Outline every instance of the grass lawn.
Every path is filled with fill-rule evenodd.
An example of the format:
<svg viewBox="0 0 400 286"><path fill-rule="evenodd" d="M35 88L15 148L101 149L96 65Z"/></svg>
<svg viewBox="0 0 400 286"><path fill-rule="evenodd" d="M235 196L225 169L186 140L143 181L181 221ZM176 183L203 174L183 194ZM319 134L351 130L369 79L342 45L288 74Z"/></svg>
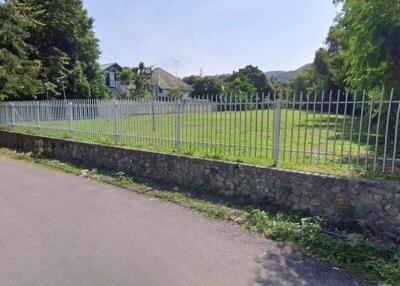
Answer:
<svg viewBox="0 0 400 286"><path fill-rule="evenodd" d="M377 146L376 175L382 170L383 162L382 158L383 150L384 128L380 129L377 145L376 128L372 126L369 140L367 139L368 123L364 118L360 133L360 118L351 119L351 116L321 114L296 110L287 110L283 109L281 114L279 160L280 167L343 175L371 174L374 164L375 147ZM180 119L180 153L188 155L267 165L273 165L274 119L274 110L254 110L252 111L240 111L210 112L182 113ZM172 152L177 152L176 139L177 123L175 114L160 114L154 116L154 122L152 115L122 116L116 125L114 118L81 119L75 119L72 124L73 131L69 133L70 127L68 120L48 121L41 121L39 129L36 122L19 122L15 129L18 131L64 138L69 138L106 144L115 144L157 151ZM393 151L389 150L387 156L388 160L385 165L386 171L390 171ZM399 161L395 166L395 172L399 172ZM114 136L117 129L119 136ZM396 158L400 157L397 151ZM367 171L363 170L367 165Z"/></svg>

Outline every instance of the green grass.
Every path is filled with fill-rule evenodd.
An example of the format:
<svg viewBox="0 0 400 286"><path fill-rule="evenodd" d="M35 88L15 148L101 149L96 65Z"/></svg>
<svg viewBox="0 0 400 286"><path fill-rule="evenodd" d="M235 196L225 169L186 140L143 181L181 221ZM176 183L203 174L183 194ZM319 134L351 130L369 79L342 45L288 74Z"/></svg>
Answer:
<svg viewBox="0 0 400 286"><path fill-rule="evenodd" d="M83 166L78 166L44 158L32 158L30 154L16 152L8 149L0 148L0 156L4 156L38 164L49 168L63 171L77 175L83 175L89 178L115 185L120 186L132 191L176 203L204 214L211 218L232 221L250 230L259 232L271 239L285 242L297 248L305 253L327 262L334 266L339 267L356 276L367 279L372 282L385 283L392 285L400 285L400 246L388 243L382 244L369 240L358 234L353 233L336 236L328 235L323 232L326 225L324 221L316 217L306 217L296 214L288 214L271 211L260 210L254 206L238 206L222 198L201 192L187 192L174 187L149 184L138 182L133 178L121 172L113 173L97 170L82 172Z"/></svg>
<svg viewBox="0 0 400 286"><path fill-rule="evenodd" d="M312 115L302 111L283 110L280 135L280 167L339 175L344 175L377 177L388 176L380 172L382 168L382 160L377 160L378 166L376 172L371 172L375 150L376 137L374 133L376 129L372 127L369 144L367 146L367 124L364 120L360 138L359 132L360 118L355 118L353 122L353 133L351 133L351 117L339 115L336 119L335 115L321 114ZM274 111L254 111L226 112L182 113L181 118L181 153L187 155L250 163L269 166L273 164L272 156ZM165 152L176 152L175 138L176 134L176 114L161 114L155 116L154 130L152 116L148 115L122 117L118 127L119 132L118 145ZM105 144L117 144L114 134L115 123L112 118L87 120L74 120L73 125L74 132L69 133L69 121L47 121L41 122L41 129L37 128L34 121L31 127L21 126L15 127L16 131L64 138L68 138ZM379 135L377 149L378 157L383 155L382 133ZM386 172L392 166L389 160L386 164ZM363 170L366 163L365 157L368 156L367 171ZM387 157L392 157L393 151L389 150ZM355 157L358 153L361 157L358 163ZM395 173L399 173L399 166L396 166Z"/></svg>

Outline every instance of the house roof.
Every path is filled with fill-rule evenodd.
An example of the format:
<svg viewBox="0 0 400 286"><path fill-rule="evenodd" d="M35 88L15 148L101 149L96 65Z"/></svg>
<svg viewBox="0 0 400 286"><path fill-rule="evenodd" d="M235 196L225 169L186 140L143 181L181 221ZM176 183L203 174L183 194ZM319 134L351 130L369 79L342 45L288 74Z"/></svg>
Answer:
<svg viewBox="0 0 400 286"><path fill-rule="evenodd" d="M185 91L192 91L192 90L191 86L187 84L182 80L180 78L176 77L164 70L160 68L155 68L152 72L150 81L150 85L153 86L158 86L163 89L170 90L175 89Z"/></svg>
<svg viewBox="0 0 400 286"><path fill-rule="evenodd" d="M119 69L122 70L122 68L119 64L115 63L109 63L107 64L101 64L100 67L101 71L105 71L112 67L114 67L114 66Z"/></svg>

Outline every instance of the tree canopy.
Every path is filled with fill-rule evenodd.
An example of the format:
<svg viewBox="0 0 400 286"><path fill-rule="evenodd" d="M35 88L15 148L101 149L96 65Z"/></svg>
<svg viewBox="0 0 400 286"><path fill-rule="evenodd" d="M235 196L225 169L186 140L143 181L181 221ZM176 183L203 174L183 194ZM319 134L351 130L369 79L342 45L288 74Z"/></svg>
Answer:
<svg viewBox="0 0 400 286"><path fill-rule="evenodd" d="M304 71L296 78L292 80L291 85L293 89L321 90L328 89L342 89L348 87L353 89L381 90L384 85L387 89L393 88L400 89L400 1L393 1L371 0L367 1L353 0L335 0L334 4L341 5L341 11L330 29L326 39L326 47L320 49L316 52L313 67Z"/></svg>
<svg viewBox="0 0 400 286"><path fill-rule="evenodd" d="M150 78L151 74L145 72L145 66L142 62L136 67L124 67L120 75L119 74L119 79L122 83L128 87L126 96L132 98L141 98L148 97L152 96L150 89Z"/></svg>
<svg viewBox="0 0 400 286"><path fill-rule="evenodd" d="M193 88L193 90L191 94L192 97L198 97L214 95L221 93L221 88L223 84L229 76L230 75L210 76L203 76L205 77L191 75L193 76L186 77L182 79Z"/></svg>
<svg viewBox="0 0 400 286"><path fill-rule="evenodd" d="M61 97L61 77L66 89L67 97L75 98L82 97L100 97L108 95L97 61L100 53L97 40L93 31L93 19L88 16L81 0L7 0L0 8L0 18L2 25L0 29L0 54L1 66L5 66L0 73L0 94L3 99L31 99L43 97L45 93L44 88L45 83L51 97ZM17 63L16 68L12 69L12 62ZM25 88L25 83L34 88Z"/></svg>
<svg viewBox="0 0 400 286"><path fill-rule="evenodd" d="M231 74L227 74L215 76L206 76L202 77L198 76L190 76L182 79L187 83L192 86L193 90L190 96L196 97L216 95L235 96L239 99L248 96L254 96L258 95L260 96L264 93L265 95L272 91L272 87L264 72L257 67L248 64L247 66L234 72Z"/></svg>
<svg viewBox="0 0 400 286"><path fill-rule="evenodd" d="M30 58L31 53L36 53L36 48L27 42L30 35L28 30L42 25L37 21L40 12L37 8L14 0L10 0L5 4L0 4L0 63L0 100L15 99L20 99L25 97L34 98L40 93L42 88L40 80L38 79L40 71L42 67L40 60Z"/></svg>
<svg viewBox="0 0 400 286"><path fill-rule="evenodd" d="M367 88L372 89L383 85L400 88L400 75L399 71L400 63L400 1L389 1L373 0L365 1L347 0L343 2L342 15L338 21L338 25L343 28L343 39L347 48L344 53L344 59L346 67L348 67L347 77L347 81L351 86L359 88Z"/></svg>

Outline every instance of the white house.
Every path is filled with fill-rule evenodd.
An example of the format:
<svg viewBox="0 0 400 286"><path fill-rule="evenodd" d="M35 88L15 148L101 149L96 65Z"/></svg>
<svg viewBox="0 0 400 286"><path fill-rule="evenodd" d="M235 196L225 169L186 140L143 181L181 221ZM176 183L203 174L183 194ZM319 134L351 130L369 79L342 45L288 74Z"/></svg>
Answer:
<svg viewBox="0 0 400 286"><path fill-rule="evenodd" d="M183 98L188 98L190 93L192 90L191 86L185 83L184 81L177 77L160 68L155 68L151 73L150 83L150 87L155 97L167 97L171 90L178 91L181 93Z"/></svg>
<svg viewBox="0 0 400 286"><path fill-rule="evenodd" d="M147 73L151 73L149 80L149 85L154 97L167 97L171 90L177 91L182 94L182 98L188 98L190 93L192 90L191 86L187 84L179 78L174 76L166 71L160 68L156 68L152 70L148 68L144 71ZM100 66L105 78L106 85L113 93L115 97L125 97L127 88L126 86L119 82L119 75L122 71L122 67L116 63L111 63L109 64L104 64Z"/></svg>

